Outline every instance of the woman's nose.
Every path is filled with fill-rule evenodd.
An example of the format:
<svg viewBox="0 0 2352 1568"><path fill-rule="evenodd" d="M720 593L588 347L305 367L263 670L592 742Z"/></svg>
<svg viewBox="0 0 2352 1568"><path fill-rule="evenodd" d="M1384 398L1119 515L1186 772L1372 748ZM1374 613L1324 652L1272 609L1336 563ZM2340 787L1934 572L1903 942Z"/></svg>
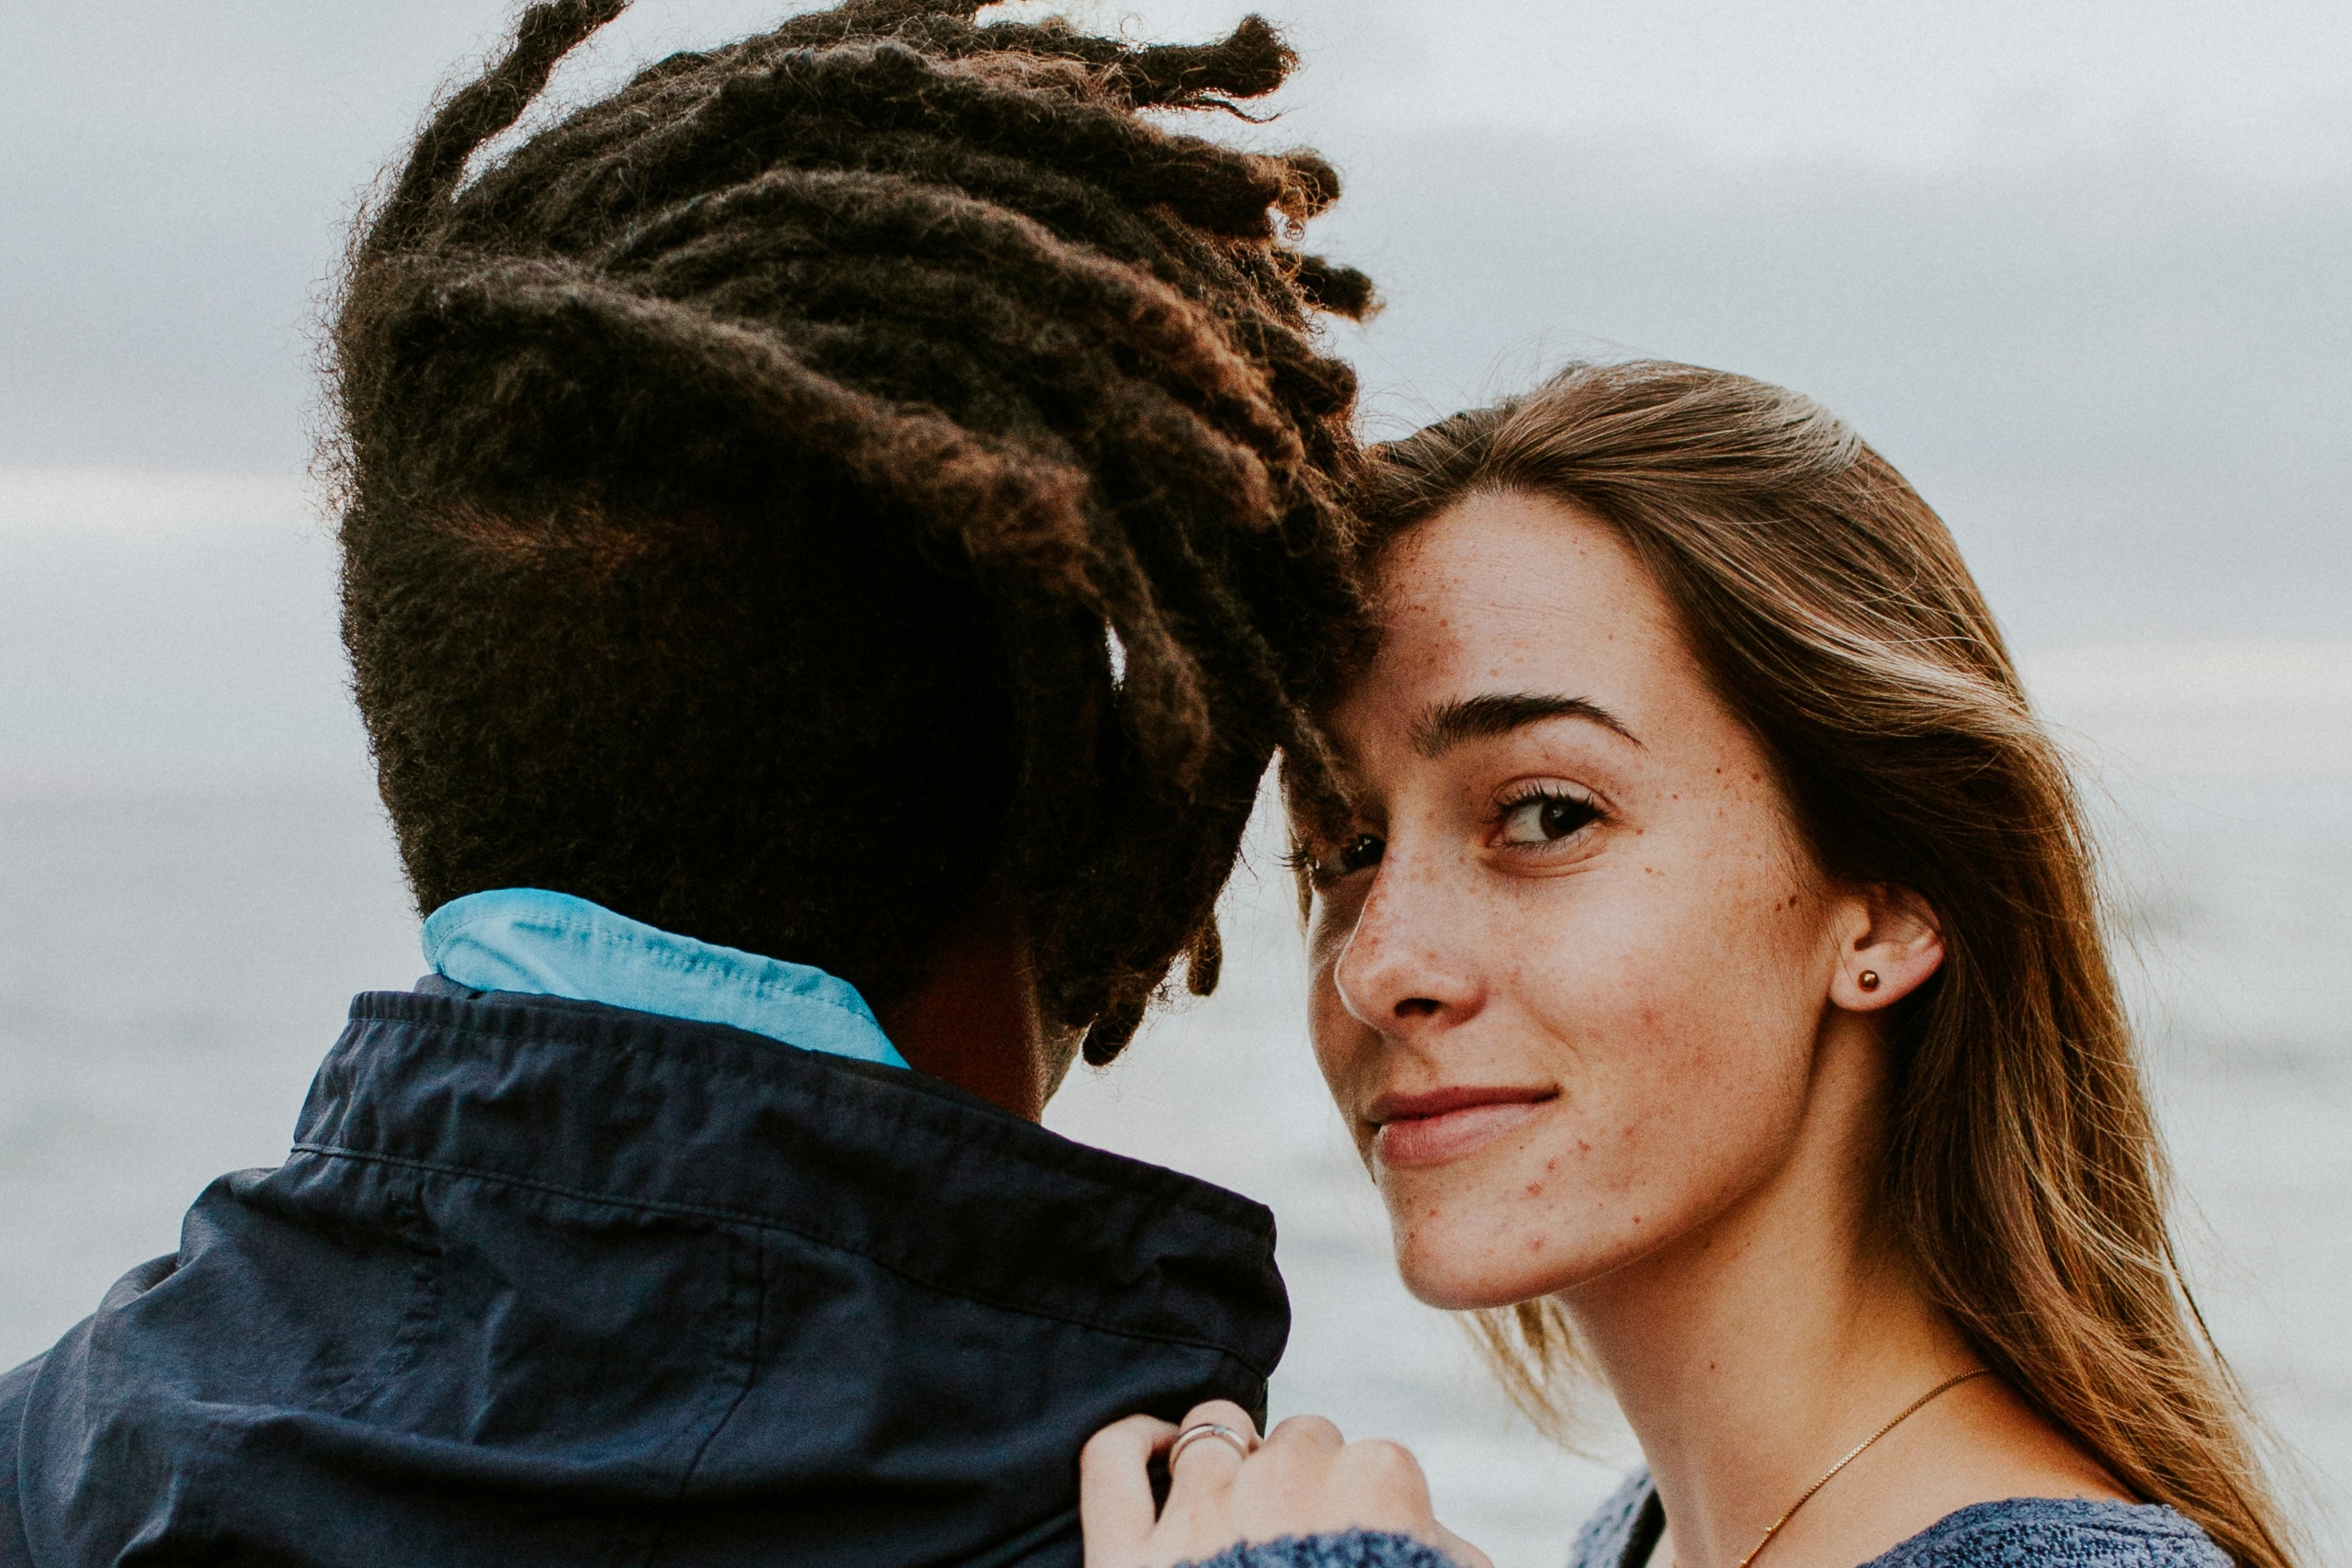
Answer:
<svg viewBox="0 0 2352 1568"><path fill-rule="evenodd" d="M1385 1034L1410 1033L1455 1025L1476 1014L1484 1000L1484 987L1464 940L1469 912L1430 871L1392 859L1380 866L1333 969L1333 982L1343 1006L1356 1020Z"/></svg>

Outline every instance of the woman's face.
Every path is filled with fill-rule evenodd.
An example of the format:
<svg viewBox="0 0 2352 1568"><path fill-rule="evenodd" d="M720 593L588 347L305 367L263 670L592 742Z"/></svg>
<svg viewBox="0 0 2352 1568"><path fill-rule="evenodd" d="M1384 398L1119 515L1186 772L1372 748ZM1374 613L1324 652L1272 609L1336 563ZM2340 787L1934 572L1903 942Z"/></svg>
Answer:
<svg viewBox="0 0 2352 1568"><path fill-rule="evenodd" d="M1606 526L1556 502L1502 493L1468 499L1402 537L1384 563L1384 639L1371 670L1331 717L1358 798L1354 822L1319 836L1311 933L1314 1043L1325 1076L1389 1207L1404 1280L1423 1301L1448 1307L1492 1305L1566 1290L1686 1238L1775 1179L1815 1112L1816 1050L1832 990L1868 918L1825 883L1800 840L1758 743L1713 694L1650 576Z"/></svg>

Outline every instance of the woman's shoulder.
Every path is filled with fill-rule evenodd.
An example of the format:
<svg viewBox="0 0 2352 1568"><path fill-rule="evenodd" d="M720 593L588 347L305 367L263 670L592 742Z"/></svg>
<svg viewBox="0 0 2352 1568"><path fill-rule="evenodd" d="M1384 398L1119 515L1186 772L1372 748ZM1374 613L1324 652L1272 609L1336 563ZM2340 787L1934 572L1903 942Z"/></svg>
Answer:
<svg viewBox="0 0 2352 1568"><path fill-rule="evenodd" d="M1973 1505L1953 1513L1867 1564L1863 1568L2003 1568L2030 1562L2036 1568L2232 1568L2229 1560L2199 1528L2168 1506L2081 1499L2022 1498Z"/></svg>
<svg viewBox="0 0 2352 1568"><path fill-rule="evenodd" d="M1622 1564L1645 1562L1662 1530L1662 1518L1647 1469L1635 1470L1580 1528L1570 1552L1568 1568L1621 1568Z"/></svg>
<svg viewBox="0 0 2352 1568"><path fill-rule="evenodd" d="M1862 1568L2233 1568L2229 1561L2199 1527L2168 1506L2078 1499L2018 1498L1962 1507L1866 1564ZM1586 1521L1569 1554L1568 1568L1617 1568L1645 1562L1664 1526L1647 1470L1638 1470Z"/></svg>

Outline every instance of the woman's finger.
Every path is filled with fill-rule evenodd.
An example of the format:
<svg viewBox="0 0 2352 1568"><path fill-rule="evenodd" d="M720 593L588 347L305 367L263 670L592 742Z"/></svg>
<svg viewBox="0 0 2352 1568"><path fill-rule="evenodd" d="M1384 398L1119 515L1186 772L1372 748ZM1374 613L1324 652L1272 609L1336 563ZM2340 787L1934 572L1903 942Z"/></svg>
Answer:
<svg viewBox="0 0 2352 1568"><path fill-rule="evenodd" d="M1293 1416L1275 1426L1268 1434L1258 1455L1236 1479L1232 1502L1235 1519L1250 1536L1268 1538L1308 1532L1301 1526L1324 1523L1329 1518L1328 1495L1334 1464L1346 1444L1339 1428L1328 1419L1314 1416Z"/></svg>
<svg viewBox="0 0 2352 1568"><path fill-rule="evenodd" d="M1230 1401L1209 1401L1189 1410L1180 1428L1181 1450L1170 1454L1170 1486L1160 1517L1159 1537L1163 1543L1183 1541L1188 1546L1170 1561L1210 1555L1241 1539L1232 1518L1232 1490L1249 1455L1257 1446L1256 1426L1246 1411ZM1233 1437L1201 1428L1219 1427ZM1182 1434L1196 1434L1185 1441Z"/></svg>
<svg viewBox="0 0 2352 1568"><path fill-rule="evenodd" d="M1328 1483L1340 1519L1355 1527L1404 1532L1440 1549L1461 1568L1493 1568L1487 1555L1439 1522L1433 1513L1426 1475L1415 1456L1404 1446L1388 1440L1374 1439L1347 1445L1330 1462Z"/></svg>
<svg viewBox="0 0 2352 1568"><path fill-rule="evenodd" d="M1335 1455L1347 1445L1340 1428L1327 1417L1308 1414L1289 1416L1276 1425L1265 1438L1266 1447L1289 1451L1309 1451L1329 1456Z"/></svg>
<svg viewBox="0 0 2352 1568"><path fill-rule="evenodd" d="M1209 1400L1193 1406L1179 1425L1179 1431L1190 1430L1197 1427L1209 1425L1223 1426L1241 1436L1248 1444L1254 1445L1258 1438L1258 1429L1252 1417L1238 1404L1228 1400Z"/></svg>
<svg viewBox="0 0 2352 1568"><path fill-rule="evenodd" d="M1369 1439L1349 1444L1332 1463L1330 1495L1350 1523L1361 1528L1398 1531L1433 1542L1439 1531L1426 1479L1416 1457L1405 1446L1386 1439Z"/></svg>
<svg viewBox="0 0 2352 1568"><path fill-rule="evenodd" d="M1234 1436L1230 1438L1216 1431L1193 1438L1170 1462L1171 1478L1181 1478L1201 1460L1216 1456L1216 1472L1228 1476L1259 1443L1255 1423L1246 1411L1231 1401L1215 1400L1197 1404L1189 1412L1169 1441L1202 1427L1221 1427Z"/></svg>
<svg viewBox="0 0 2352 1568"><path fill-rule="evenodd" d="M1089 1564L1124 1564L1140 1562L1158 1517L1148 1470L1151 1460L1172 1441L1178 1428L1149 1416L1132 1416L1098 1431L1081 1450L1080 1514Z"/></svg>
<svg viewBox="0 0 2352 1568"><path fill-rule="evenodd" d="M1426 1478L1416 1457L1403 1444L1375 1438L1345 1445L1332 1462L1331 1483L1334 1493L1384 1522L1399 1519L1433 1518Z"/></svg>
<svg viewBox="0 0 2352 1568"><path fill-rule="evenodd" d="M1348 1444L1337 1427L1320 1417L1293 1417L1258 1444L1254 1422L1231 1402L1215 1401L1196 1406L1177 1425L1136 1416L1105 1428L1089 1442L1081 1457L1080 1511L1088 1568L1122 1568L1190 1562L1211 1556L1237 1542L1358 1529L1406 1533L1444 1551L1462 1568L1492 1568L1485 1554L1439 1524L1431 1510L1426 1478L1416 1458L1403 1445L1379 1440ZM1166 1506L1155 1512L1148 1466L1158 1455L1170 1457L1172 1473ZM1170 1453L1182 1435L1195 1432L1180 1452ZM1201 1428L1226 1427L1234 1440Z"/></svg>

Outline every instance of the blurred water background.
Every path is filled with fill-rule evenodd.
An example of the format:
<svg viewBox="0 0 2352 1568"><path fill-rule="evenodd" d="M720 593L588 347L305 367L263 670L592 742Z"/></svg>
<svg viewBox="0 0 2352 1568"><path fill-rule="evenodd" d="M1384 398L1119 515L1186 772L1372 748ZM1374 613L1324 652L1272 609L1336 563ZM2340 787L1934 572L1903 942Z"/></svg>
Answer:
<svg viewBox="0 0 2352 1568"><path fill-rule="evenodd" d="M1311 62L1264 141L1318 144L1350 175L1352 193L1313 240L1376 273L1390 310L1335 341L1363 367L1377 431L1514 389L1568 354L1638 350L1732 367L1806 389L1853 418L1948 515L2099 800L2131 980L2181 1179L2189 1261L2209 1321L2292 1457L2290 1487L2331 1563L2352 1551L2352 8L2252 0L2223 13L2171 0L1736 6L1306 0L1274 9ZM234 11L136 1L0 14L0 1365L46 1347L130 1264L173 1247L179 1213L212 1175L275 1160L349 993L413 978L416 925L370 784L334 636L333 547L305 482L308 326L345 210L447 66L497 34L494 5L434 0L356 10L266 0ZM1265 822L1227 903L1227 978L1218 997L1161 1019L1112 1070L1077 1075L1048 1112L1061 1132L1222 1180L1275 1206L1297 1323L1273 1399L1420 1449L1447 1517L1510 1568L1550 1563L1631 1451L1600 1401L1582 1456L1550 1450L1502 1407L1451 1321L1404 1298L1386 1265L1385 1226L1304 1050L1292 898ZM772 21L752 0L644 0L562 80L582 93L641 59ZM1202 35L1243 7L1189 0L1145 8L1151 32Z"/></svg>

